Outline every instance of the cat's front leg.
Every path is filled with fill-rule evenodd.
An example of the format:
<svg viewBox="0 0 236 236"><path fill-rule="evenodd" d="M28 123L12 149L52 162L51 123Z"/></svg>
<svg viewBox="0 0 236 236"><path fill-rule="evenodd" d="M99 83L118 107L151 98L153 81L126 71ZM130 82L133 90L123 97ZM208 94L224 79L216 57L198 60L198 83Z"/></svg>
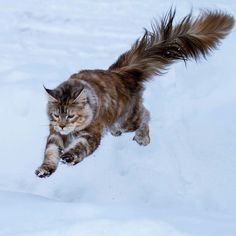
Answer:
<svg viewBox="0 0 236 236"><path fill-rule="evenodd" d="M97 126L90 128L80 132L74 134L70 144L65 148L63 153L60 158L61 158L62 163L71 165L75 165L82 161L83 159L91 154L96 150L100 143L101 137L101 131Z"/></svg>
<svg viewBox="0 0 236 236"><path fill-rule="evenodd" d="M41 178L50 176L52 173L56 171L60 159L60 155L63 149L63 141L60 135L58 134L50 134L48 137L46 146L45 150L44 159L42 164L35 172L36 175Z"/></svg>

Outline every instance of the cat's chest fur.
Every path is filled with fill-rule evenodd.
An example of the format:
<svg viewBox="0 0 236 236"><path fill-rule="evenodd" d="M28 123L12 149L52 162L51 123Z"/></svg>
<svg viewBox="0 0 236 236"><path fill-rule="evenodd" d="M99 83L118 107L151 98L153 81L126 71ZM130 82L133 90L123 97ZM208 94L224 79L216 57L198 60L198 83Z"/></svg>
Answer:
<svg viewBox="0 0 236 236"><path fill-rule="evenodd" d="M64 145L64 149L68 148L73 142L75 139L74 135L73 134L70 134L66 135L62 135L63 143Z"/></svg>

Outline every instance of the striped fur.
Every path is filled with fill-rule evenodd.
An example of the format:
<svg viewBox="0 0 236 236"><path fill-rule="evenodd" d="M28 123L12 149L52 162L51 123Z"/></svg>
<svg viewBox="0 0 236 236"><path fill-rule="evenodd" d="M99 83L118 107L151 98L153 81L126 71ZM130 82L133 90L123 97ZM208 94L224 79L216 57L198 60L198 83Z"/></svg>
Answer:
<svg viewBox="0 0 236 236"><path fill-rule="evenodd" d="M44 160L41 166L36 170L36 174L40 177L45 177L50 175L56 170L59 160L68 164L75 165L94 152L99 146L104 130L109 130L113 136L118 136L125 132L130 132L135 131L135 135L133 139L140 145L148 145L150 141L148 124L150 117L149 111L143 105L143 101L142 96L144 88L144 82L149 80L152 76L161 74L173 63L178 60L186 61L192 58L197 60L201 56L206 57L213 48L214 50L220 42L230 31L234 25L234 21L233 17L219 11L206 11L202 13L195 20L190 14L174 26L175 11L170 10L168 14L163 18L160 24L154 24L151 31L145 30L145 34L135 42L131 49L120 56L116 62L107 70L84 70L72 75L69 79L61 84L53 90L45 89L48 95L48 115L50 122L50 133L47 141Z"/></svg>

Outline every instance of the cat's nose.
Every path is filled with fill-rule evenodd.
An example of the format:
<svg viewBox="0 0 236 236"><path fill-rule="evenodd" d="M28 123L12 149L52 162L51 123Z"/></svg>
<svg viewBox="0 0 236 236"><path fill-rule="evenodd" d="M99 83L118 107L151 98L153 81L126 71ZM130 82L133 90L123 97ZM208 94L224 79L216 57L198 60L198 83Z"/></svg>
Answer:
<svg viewBox="0 0 236 236"><path fill-rule="evenodd" d="M63 128L62 129L67 125L63 124L58 125L61 127L59 128Z"/></svg>

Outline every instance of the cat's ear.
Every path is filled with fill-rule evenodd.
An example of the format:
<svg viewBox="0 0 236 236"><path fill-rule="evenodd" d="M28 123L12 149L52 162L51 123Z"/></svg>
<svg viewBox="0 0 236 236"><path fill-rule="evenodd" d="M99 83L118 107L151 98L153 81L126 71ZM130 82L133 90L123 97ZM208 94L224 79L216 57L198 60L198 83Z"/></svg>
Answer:
<svg viewBox="0 0 236 236"><path fill-rule="evenodd" d="M87 101L87 90L86 89L82 89L77 96L73 102L74 103L86 103Z"/></svg>
<svg viewBox="0 0 236 236"><path fill-rule="evenodd" d="M45 86L43 86L48 96L48 101L53 102L57 102L58 101L55 95L55 94L54 90L47 89Z"/></svg>

